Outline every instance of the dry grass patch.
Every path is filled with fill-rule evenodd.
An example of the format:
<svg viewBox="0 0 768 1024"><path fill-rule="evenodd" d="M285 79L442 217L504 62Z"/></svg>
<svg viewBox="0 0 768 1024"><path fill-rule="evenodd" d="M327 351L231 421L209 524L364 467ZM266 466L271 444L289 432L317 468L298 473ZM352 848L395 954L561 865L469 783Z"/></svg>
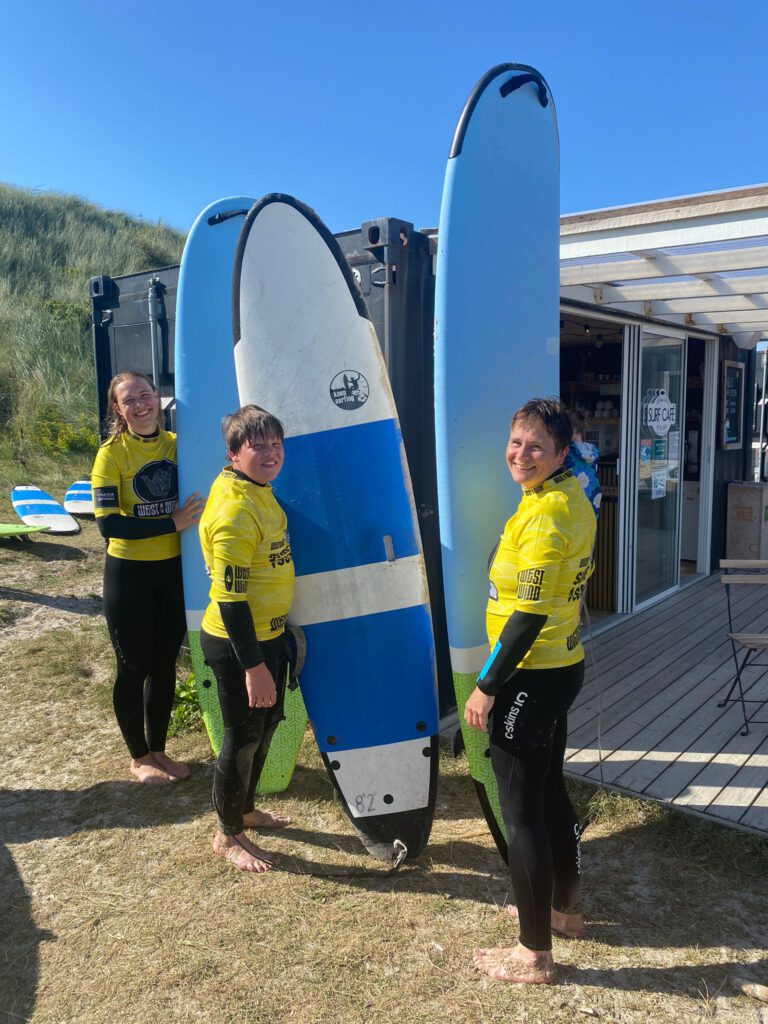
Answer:
<svg viewBox="0 0 768 1024"><path fill-rule="evenodd" d="M766 981L768 844L755 837L708 825L666 809L580 786L572 787L582 815L593 819L584 839L586 886L592 928L588 942L554 941L559 984L535 989L510 987L479 977L470 963L473 946L514 943L517 929L499 909L508 898L505 872L479 812L464 760L443 756L436 819L430 844L422 860L391 875L365 855L338 803L309 734L290 790L263 803L295 819L286 831L260 838L283 858L283 869L262 877L241 875L214 856L209 845L216 824L210 809L212 758L203 734L187 732L172 741L170 751L191 761L191 781L153 790L128 781L126 753L108 705L113 658L103 623L92 605L103 553L92 526L80 536L79 576L68 558L44 559L46 586L28 576L25 590L55 604L5 598L25 613L0 627L6 742L5 790L0 791L0 899L5 910L0 927L0 1020L88 1024L221 1022L305 1024L480 1022L682 1022L707 1020L759 1024L761 1004L730 989L728 977L748 975ZM21 552L0 552L18 577L35 565Z"/></svg>

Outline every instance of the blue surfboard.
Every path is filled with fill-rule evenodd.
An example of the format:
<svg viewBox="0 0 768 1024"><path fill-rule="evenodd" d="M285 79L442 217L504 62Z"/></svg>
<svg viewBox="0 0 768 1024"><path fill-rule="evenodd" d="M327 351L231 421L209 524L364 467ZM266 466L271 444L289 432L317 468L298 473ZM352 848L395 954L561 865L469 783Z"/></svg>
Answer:
<svg viewBox="0 0 768 1024"><path fill-rule="evenodd" d="M241 402L262 405L280 418L286 430L285 465L273 488L287 514L297 576L295 605L288 620L304 629L307 659L301 677L302 691L321 755L359 837L372 854L390 862L405 845L409 857L416 857L426 846L433 818L437 778L438 718L434 651L425 572L414 502L399 423L381 351L365 304L335 239L313 211L288 195L268 195L255 204L245 220L237 252L234 283L235 356Z"/></svg>
<svg viewBox="0 0 768 1024"><path fill-rule="evenodd" d="M29 526L47 527L51 533L62 534L77 534L80 530L80 525L49 493L33 485L16 485L11 492L11 499L14 509L24 523Z"/></svg>
<svg viewBox="0 0 768 1024"><path fill-rule="evenodd" d="M83 515L94 516L94 507L91 482L89 479L82 479L74 482L67 491L64 498L64 507L66 511L73 515Z"/></svg>
<svg viewBox="0 0 768 1024"><path fill-rule="evenodd" d="M231 298L234 254L245 215L253 204L253 198L234 197L213 203L200 214L189 233L182 257L178 286L175 364L176 416L179 483L181 502L195 491L206 497L213 481L227 461L221 430L222 416L235 411L239 405L231 336ZM181 534L182 569L189 643L199 700L212 748L217 754L223 741L223 727L215 677L203 659L199 635L210 587L196 527L192 527ZM259 784L259 792L283 791L290 781L308 720L296 681L292 681L286 693L285 719L276 730Z"/></svg>
<svg viewBox="0 0 768 1024"><path fill-rule="evenodd" d="M487 562L507 519L516 509L522 494L511 478L504 459L512 415L527 399L559 393L559 151L556 116L550 90L540 73L529 66L509 63L494 67L480 80L467 101L456 129L446 171L439 224L435 313L435 398L437 477L445 600L452 669L463 734L471 771L489 825L502 855L506 857L506 843L486 734L465 727L463 708L489 652L484 619L488 596Z"/></svg>

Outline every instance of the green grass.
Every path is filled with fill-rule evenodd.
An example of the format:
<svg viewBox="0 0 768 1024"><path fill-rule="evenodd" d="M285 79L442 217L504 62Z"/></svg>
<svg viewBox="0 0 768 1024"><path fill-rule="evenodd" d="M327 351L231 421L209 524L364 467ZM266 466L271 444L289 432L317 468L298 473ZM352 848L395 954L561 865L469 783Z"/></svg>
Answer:
<svg viewBox="0 0 768 1024"><path fill-rule="evenodd" d="M90 277L101 274L118 276L180 262L184 235L164 225L143 223L120 213L105 211L74 196L32 192L0 184L0 430L18 461L45 450L50 454L92 451L97 439L96 400L88 285Z"/></svg>

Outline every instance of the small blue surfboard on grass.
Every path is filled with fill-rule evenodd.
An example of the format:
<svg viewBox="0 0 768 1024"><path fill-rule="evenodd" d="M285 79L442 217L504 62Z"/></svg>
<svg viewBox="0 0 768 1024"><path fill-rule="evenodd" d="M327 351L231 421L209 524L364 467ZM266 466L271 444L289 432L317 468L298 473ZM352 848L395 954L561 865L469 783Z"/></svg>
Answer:
<svg viewBox="0 0 768 1024"><path fill-rule="evenodd" d="M15 486L11 493L11 499L14 509L24 523L29 526L46 527L53 534L77 534L80 530L80 525L49 493L33 485L22 484Z"/></svg>
<svg viewBox="0 0 768 1024"><path fill-rule="evenodd" d="M94 508L91 483L90 479L81 479L73 483L67 491L64 498L64 509L72 515L85 516L94 516Z"/></svg>

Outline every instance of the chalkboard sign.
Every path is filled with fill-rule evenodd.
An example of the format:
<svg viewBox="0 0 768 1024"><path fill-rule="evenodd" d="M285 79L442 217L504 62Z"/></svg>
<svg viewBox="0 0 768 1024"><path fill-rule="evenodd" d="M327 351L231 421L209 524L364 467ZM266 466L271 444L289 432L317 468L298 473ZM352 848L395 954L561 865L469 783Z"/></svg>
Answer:
<svg viewBox="0 0 768 1024"><path fill-rule="evenodd" d="M721 408L721 448L725 450L734 450L741 449L743 444L744 396L744 364L739 362L724 360L723 365Z"/></svg>

